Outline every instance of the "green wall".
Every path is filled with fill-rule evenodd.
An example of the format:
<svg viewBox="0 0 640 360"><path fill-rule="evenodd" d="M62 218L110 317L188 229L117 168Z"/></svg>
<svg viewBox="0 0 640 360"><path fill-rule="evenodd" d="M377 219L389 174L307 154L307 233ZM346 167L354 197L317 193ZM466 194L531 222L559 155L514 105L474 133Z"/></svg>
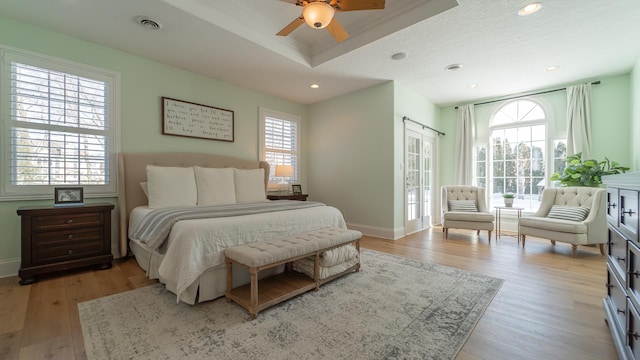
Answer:
<svg viewBox="0 0 640 360"><path fill-rule="evenodd" d="M599 78L601 85L592 85L592 133L593 137L592 154L594 158L599 159L606 157L638 170L637 165L632 165L633 150L631 144L631 98L630 94L631 82L630 74ZM453 136L445 136L440 144L440 164L445 164L440 167L440 178L441 184L451 184L454 177L454 167L445 165L454 161L457 112L452 106L443 109L438 124L444 131ZM542 95L531 96L531 98L540 101L549 112L550 126L548 133L550 137L559 136L566 136L566 91L559 91ZM489 134L489 120L491 116L504 102L498 102L490 104L475 106L476 132L477 141L487 143Z"/></svg>
<svg viewBox="0 0 640 360"><path fill-rule="evenodd" d="M390 237L389 230L394 228L394 178L393 95L394 87L392 81L311 105L309 109L307 158L308 162L308 178L310 198L336 207L341 210L350 226L378 236Z"/></svg>
<svg viewBox="0 0 640 360"><path fill-rule="evenodd" d="M302 120L302 138L306 136L307 107L271 96L126 53L5 18L0 17L0 44L7 46L74 61L118 72L121 76L120 118L121 150L126 152L147 151L189 151L222 154L248 159L258 159L258 110L260 106L300 116ZM161 98L163 96L234 110L235 130L235 139L234 143L163 135L161 133ZM0 275L14 273L19 264L20 250L19 219L15 211L19 206L51 204L51 200L23 202L0 202L0 228L4 229L0 242ZM306 178L305 142L302 140L301 179L304 189ZM108 202L115 203L117 199L88 199L87 202ZM113 242L117 243L117 232L113 232ZM113 214L113 219L118 219L117 210Z"/></svg>
<svg viewBox="0 0 640 360"><path fill-rule="evenodd" d="M631 166L633 170L640 171L640 57L636 62L636 63L631 74L631 107L631 135L632 155Z"/></svg>

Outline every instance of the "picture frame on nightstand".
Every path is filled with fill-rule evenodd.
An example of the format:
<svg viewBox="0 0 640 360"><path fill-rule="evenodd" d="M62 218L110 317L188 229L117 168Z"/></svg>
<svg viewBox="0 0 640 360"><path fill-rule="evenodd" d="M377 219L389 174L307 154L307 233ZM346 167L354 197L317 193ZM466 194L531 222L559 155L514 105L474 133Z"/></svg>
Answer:
<svg viewBox="0 0 640 360"><path fill-rule="evenodd" d="M54 190L54 206L58 207L65 206L80 206L84 205L83 192L83 187L56 187Z"/></svg>
<svg viewBox="0 0 640 360"><path fill-rule="evenodd" d="M293 184L292 187L292 191L294 195L301 195L302 193L302 189L300 184Z"/></svg>

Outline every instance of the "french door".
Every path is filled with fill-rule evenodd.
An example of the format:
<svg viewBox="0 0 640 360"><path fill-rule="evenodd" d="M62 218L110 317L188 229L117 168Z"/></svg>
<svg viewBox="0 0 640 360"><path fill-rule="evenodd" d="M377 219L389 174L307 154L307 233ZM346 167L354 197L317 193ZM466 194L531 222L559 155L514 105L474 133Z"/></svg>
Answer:
<svg viewBox="0 0 640 360"><path fill-rule="evenodd" d="M435 138L421 129L405 126L405 133L405 234L409 234L431 227L431 221L432 207L434 176L433 168L435 156Z"/></svg>

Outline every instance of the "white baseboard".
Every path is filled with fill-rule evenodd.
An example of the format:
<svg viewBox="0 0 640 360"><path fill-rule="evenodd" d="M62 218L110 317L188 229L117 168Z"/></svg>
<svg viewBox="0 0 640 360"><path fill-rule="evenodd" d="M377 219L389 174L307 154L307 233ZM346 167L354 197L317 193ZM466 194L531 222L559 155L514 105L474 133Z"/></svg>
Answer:
<svg viewBox="0 0 640 360"><path fill-rule="evenodd" d="M375 237L392 240L396 240L404 235L404 228L394 229L390 229L374 227L370 226L351 223L347 223L347 227L350 229L357 230L361 232L365 235Z"/></svg>
<svg viewBox="0 0 640 360"><path fill-rule="evenodd" d="M8 277L17 276L19 268L20 268L21 259L17 258L19 259L12 259L1 261L0 262L0 278L4 278Z"/></svg>

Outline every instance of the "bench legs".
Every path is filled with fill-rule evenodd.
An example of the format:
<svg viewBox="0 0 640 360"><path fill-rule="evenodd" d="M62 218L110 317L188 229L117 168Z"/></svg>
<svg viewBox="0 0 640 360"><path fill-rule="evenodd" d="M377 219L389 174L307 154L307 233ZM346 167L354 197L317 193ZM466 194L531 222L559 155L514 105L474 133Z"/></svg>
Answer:
<svg viewBox="0 0 640 360"><path fill-rule="evenodd" d="M258 278L257 280L258 270L254 267L250 267L250 273L251 299L251 303L249 311L252 320L257 317L258 309Z"/></svg>

